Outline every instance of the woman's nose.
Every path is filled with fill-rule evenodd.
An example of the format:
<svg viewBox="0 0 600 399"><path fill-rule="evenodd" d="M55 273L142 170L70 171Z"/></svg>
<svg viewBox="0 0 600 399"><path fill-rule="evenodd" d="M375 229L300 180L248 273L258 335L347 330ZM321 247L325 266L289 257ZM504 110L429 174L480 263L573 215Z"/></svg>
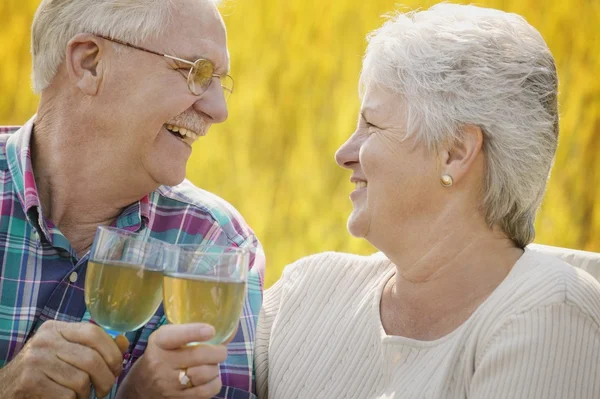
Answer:
<svg viewBox="0 0 600 399"><path fill-rule="evenodd" d="M354 134L336 151L335 158L338 165L345 168L349 168L355 163L359 162L359 156L360 144L356 139L356 135Z"/></svg>

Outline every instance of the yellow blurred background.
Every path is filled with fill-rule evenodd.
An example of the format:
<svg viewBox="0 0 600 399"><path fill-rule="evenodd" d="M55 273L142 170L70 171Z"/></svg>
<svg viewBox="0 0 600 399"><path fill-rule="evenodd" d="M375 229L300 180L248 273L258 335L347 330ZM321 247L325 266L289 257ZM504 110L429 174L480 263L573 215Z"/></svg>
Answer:
<svg viewBox="0 0 600 399"><path fill-rule="evenodd" d="M236 93L229 99L230 117L226 123L213 127L209 135L196 143L187 176L197 185L221 196L237 207L259 236L267 253L267 287L278 279L284 266L302 256L325 250L371 253L375 250L365 241L351 238L346 230L346 220L351 210L349 174L334 163L333 154L354 129L359 104L357 85L366 34L383 23L381 15L397 9L406 10L431 6L436 1L406 1L399 8L394 1L374 0L228 0L221 6L228 29L232 71L236 84ZM538 217L536 242L600 252L600 147L600 0L481 0L478 4L521 14L542 33L555 56L560 77L561 131L558 154L544 203ZM0 36L0 124L23 124L35 111L38 98L31 93L29 42L31 20L40 0L1 0L0 14L3 25Z"/></svg>

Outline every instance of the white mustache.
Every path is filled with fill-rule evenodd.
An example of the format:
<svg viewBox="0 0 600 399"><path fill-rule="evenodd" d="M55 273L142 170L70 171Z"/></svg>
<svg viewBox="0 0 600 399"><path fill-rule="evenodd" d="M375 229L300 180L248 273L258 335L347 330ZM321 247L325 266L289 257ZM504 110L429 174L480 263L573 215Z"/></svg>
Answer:
<svg viewBox="0 0 600 399"><path fill-rule="evenodd" d="M199 135L204 135L206 128L206 122L202 118L197 115L189 113L183 113L178 115L167 122L166 124L169 125L179 126L184 128L190 130Z"/></svg>

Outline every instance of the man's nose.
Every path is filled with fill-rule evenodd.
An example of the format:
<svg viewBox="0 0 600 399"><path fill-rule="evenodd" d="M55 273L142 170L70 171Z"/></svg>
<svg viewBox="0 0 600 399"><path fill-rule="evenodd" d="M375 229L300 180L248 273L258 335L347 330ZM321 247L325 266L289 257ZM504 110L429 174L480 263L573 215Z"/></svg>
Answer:
<svg viewBox="0 0 600 399"><path fill-rule="evenodd" d="M228 110L223 88L222 87L218 78L213 77L213 80L205 92L198 98L193 107L196 110L203 113L210 119L205 122L212 124L224 122L228 117Z"/></svg>

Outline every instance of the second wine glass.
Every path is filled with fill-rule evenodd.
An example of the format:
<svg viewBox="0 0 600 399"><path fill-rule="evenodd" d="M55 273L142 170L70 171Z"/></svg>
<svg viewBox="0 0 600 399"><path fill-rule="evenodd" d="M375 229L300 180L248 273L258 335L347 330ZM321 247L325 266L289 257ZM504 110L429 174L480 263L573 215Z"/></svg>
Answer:
<svg viewBox="0 0 600 399"><path fill-rule="evenodd" d="M249 264L251 249L211 245L180 245L177 263L165 265L163 287L163 301L166 315L169 322L173 324L204 323L212 325L215 329L215 335L211 340L201 343L212 344L222 344L234 333L238 324L245 299L247 274ZM194 345L200 343L190 343Z"/></svg>

